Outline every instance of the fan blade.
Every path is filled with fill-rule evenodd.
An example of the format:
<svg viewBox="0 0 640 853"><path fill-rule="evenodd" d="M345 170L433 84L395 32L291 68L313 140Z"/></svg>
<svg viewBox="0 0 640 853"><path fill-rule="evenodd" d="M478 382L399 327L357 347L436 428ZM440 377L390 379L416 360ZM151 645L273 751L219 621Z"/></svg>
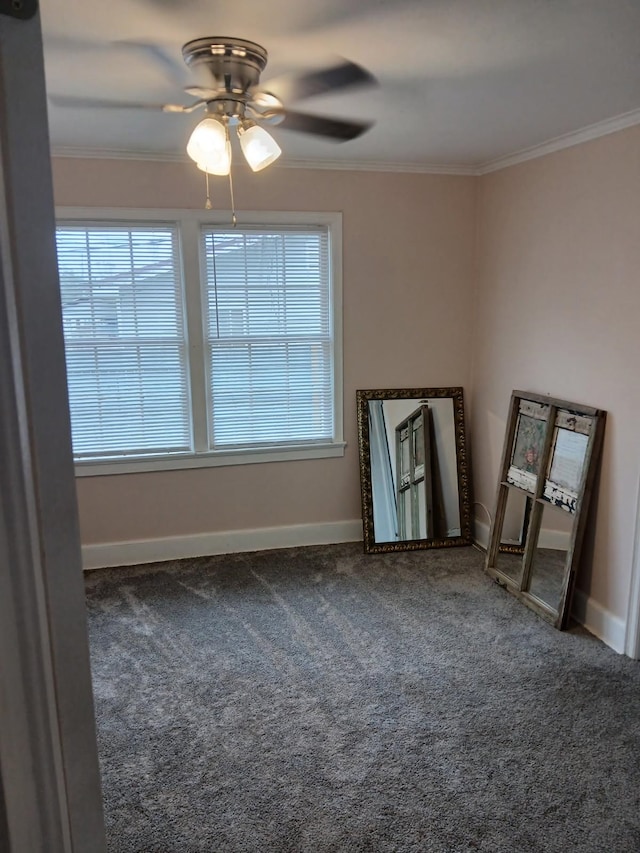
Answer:
<svg viewBox="0 0 640 853"><path fill-rule="evenodd" d="M377 85L377 80L370 72L353 62L347 60L333 67L296 75L289 75L269 81L264 88L285 103L303 99L350 87Z"/></svg>
<svg viewBox="0 0 640 853"><path fill-rule="evenodd" d="M169 81L179 86L183 86L188 79L186 69L183 63L178 61L166 50L161 45L150 42L145 42L129 40L123 40L114 43L142 51L146 53L155 61L157 65L163 69Z"/></svg>
<svg viewBox="0 0 640 853"><path fill-rule="evenodd" d="M323 136L338 141L347 141L358 137L370 128L374 122L352 121L308 114L294 111L283 110L281 114L283 119L277 124L284 129Z"/></svg>
<svg viewBox="0 0 640 853"><path fill-rule="evenodd" d="M60 95L52 95L49 95L49 100L54 106L77 108L100 108L123 109L149 109L158 111L187 113L192 111L205 102L203 101L198 101L187 106L168 104L163 104L143 102L134 102L116 101L108 99L90 98Z"/></svg>
<svg viewBox="0 0 640 853"><path fill-rule="evenodd" d="M217 89L213 89L195 85L189 85L184 87L185 92L204 101L212 100L224 93L223 90Z"/></svg>
<svg viewBox="0 0 640 853"><path fill-rule="evenodd" d="M202 88L216 86L218 82L206 63L199 63L190 69L190 74L182 60L179 63L169 51L158 43L126 40L117 43L146 52L165 72L171 82L188 90L188 78L195 78L195 85L199 84ZM177 0L177 5L183 1Z"/></svg>
<svg viewBox="0 0 640 853"><path fill-rule="evenodd" d="M179 62L168 48L156 43L131 40L100 41L64 35L47 35L45 49L67 54L81 52L90 52L93 57L97 55L104 57L108 56L112 61L119 62L122 57L130 58L133 52L144 55L152 60L164 73L165 78L174 85L182 87L189 82L190 76L181 56ZM114 56L114 47L119 53Z"/></svg>

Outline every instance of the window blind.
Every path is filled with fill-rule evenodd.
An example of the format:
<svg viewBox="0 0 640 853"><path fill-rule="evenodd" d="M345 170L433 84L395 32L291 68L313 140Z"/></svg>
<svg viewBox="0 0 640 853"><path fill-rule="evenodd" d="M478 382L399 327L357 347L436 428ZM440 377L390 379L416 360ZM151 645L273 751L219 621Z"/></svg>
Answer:
<svg viewBox="0 0 640 853"><path fill-rule="evenodd" d="M56 229L74 454L77 459L167 453L190 450L192 444L185 327L177 227L170 225L73 224L64 222Z"/></svg>
<svg viewBox="0 0 640 853"><path fill-rule="evenodd" d="M307 226L303 228L202 228L202 244L205 260L205 334L209 403L209 439L211 449L332 440L334 434L333 389L333 352L328 228Z"/></svg>

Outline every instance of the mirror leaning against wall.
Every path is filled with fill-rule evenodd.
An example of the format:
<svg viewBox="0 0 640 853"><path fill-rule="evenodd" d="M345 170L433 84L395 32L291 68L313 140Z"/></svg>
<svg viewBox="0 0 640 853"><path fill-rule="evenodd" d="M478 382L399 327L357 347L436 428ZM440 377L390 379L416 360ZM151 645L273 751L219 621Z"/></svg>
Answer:
<svg viewBox="0 0 640 853"><path fill-rule="evenodd" d="M463 388L457 387L443 388L357 390L357 410L364 544L365 552L374 553L471 544L471 490L464 416Z"/></svg>
<svg viewBox="0 0 640 853"><path fill-rule="evenodd" d="M572 596L598 460L601 452L606 413L602 410L528 392L514 391L512 395L498 486L495 510L485 568L487 573L540 616L561 629L566 628L570 617Z"/></svg>

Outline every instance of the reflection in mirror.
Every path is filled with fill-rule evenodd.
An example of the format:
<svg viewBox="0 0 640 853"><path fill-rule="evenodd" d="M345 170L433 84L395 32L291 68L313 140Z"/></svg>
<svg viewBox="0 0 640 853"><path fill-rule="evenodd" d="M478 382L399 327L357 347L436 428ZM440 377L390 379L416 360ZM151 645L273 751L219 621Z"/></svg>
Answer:
<svg viewBox="0 0 640 853"><path fill-rule="evenodd" d="M469 480L467 469L462 389L457 388L357 391L364 537L366 551L427 547L443 544L467 544L470 540Z"/></svg>
<svg viewBox="0 0 640 853"><path fill-rule="evenodd" d="M394 495L397 507L397 538L401 540L425 538L433 535L433 502L430 443L430 421L431 415L428 404L424 402L402 422L395 426L395 448L396 458ZM372 415L372 409L381 405L383 420L386 416L383 401L369 401L370 420ZM372 479L372 486L376 494L379 490L381 483ZM374 509L376 503L374 494ZM384 499L384 492L380 497Z"/></svg>
<svg viewBox="0 0 640 853"><path fill-rule="evenodd" d="M541 526L536 547L533 553L528 591L556 611L560 608L566 578L567 562L572 524L572 518L567 512L547 504L543 507Z"/></svg>
<svg viewBox="0 0 640 853"><path fill-rule="evenodd" d="M502 529L501 544L501 549L524 549L529 524L532 502L531 498L520 491L515 489L509 489Z"/></svg>
<svg viewBox="0 0 640 853"><path fill-rule="evenodd" d="M532 499L521 491L517 489L510 488L508 491L500 544L496 558L495 565L496 569L519 584L522 574L524 549L528 530L532 504Z"/></svg>

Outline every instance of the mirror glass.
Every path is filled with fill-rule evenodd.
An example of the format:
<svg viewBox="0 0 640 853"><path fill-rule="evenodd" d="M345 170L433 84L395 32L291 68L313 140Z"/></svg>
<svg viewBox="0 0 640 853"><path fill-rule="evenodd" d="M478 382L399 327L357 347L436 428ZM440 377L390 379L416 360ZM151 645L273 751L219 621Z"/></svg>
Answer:
<svg viewBox="0 0 640 853"><path fill-rule="evenodd" d="M519 584L522 575L523 559L532 506L532 498L517 489L508 489L503 525L500 545L496 557L495 566L500 572Z"/></svg>
<svg viewBox="0 0 640 853"><path fill-rule="evenodd" d="M529 587L528 591L553 609L557 611L560 607L566 577L567 563L573 518L566 512L545 504L542 513L541 526L532 560Z"/></svg>
<svg viewBox="0 0 640 853"><path fill-rule="evenodd" d="M365 545L366 550L391 550L409 547L424 547L470 541L469 485L466 458L462 389L427 389L358 391L358 418Z"/></svg>

